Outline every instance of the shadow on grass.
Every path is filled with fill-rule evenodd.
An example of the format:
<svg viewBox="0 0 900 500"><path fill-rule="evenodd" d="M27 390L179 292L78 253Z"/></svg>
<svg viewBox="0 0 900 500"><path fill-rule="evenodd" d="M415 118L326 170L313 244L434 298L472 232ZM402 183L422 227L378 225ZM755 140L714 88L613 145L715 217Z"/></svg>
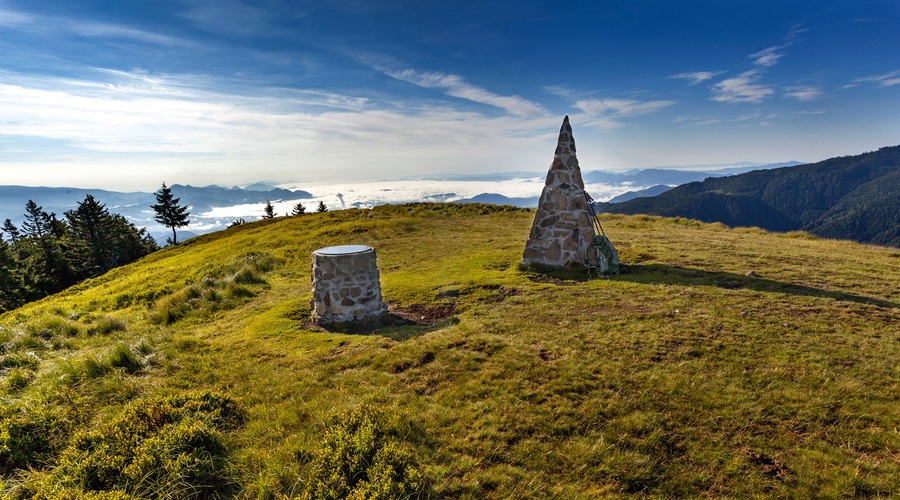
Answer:
<svg viewBox="0 0 900 500"><path fill-rule="evenodd" d="M407 340L457 324L460 320L452 315L456 312L452 307L415 305L404 307L389 303L387 312L378 317L355 322L350 322L322 325L317 325L320 329L334 333L366 335L378 335L399 341Z"/></svg>
<svg viewBox="0 0 900 500"><path fill-rule="evenodd" d="M886 308L900 308L900 304L886 300L840 292L823 290L818 288L781 282L757 276L747 276L724 272L713 272L661 264L621 266L621 273L617 276L610 278L619 281L628 281L633 283L713 286L729 289L746 289L755 291L780 293L803 296L830 298L834 300L870 304Z"/></svg>

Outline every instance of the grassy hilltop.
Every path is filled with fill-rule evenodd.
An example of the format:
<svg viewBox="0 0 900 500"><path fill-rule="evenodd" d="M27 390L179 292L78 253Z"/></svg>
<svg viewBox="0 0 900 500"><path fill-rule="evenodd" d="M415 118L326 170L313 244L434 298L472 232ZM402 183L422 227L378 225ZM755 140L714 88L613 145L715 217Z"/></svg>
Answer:
<svg viewBox="0 0 900 500"><path fill-rule="evenodd" d="M896 249L696 222L647 216L606 215L602 221L625 266L620 277L586 280L583 273L545 274L517 269L534 212L481 205L416 204L273 219L202 236L0 317L0 464L2 496L25 498L331 497L588 498L625 496L828 497L900 496L900 253ZM352 243L376 247L384 298L393 310L393 323L374 331L329 333L310 324L310 253L319 247Z"/></svg>

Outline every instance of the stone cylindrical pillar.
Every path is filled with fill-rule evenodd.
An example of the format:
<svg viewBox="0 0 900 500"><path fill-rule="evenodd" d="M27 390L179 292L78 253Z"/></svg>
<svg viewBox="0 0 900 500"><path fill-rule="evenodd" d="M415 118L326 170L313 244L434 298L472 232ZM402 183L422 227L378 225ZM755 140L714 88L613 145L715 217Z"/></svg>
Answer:
<svg viewBox="0 0 900 500"><path fill-rule="evenodd" d="M361 245L343 245L318 249L312 253L312 273L313 295L312 304L314 321L319 324L331 324L355 321L376 317L386 312L386 307L382 300L379 273L377 266L375 249Z"/></svg>

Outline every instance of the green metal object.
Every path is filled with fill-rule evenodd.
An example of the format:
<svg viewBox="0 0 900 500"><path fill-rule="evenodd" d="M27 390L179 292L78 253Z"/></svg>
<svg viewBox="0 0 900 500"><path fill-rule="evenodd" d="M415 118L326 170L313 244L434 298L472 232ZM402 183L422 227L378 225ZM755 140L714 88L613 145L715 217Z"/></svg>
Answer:
<svg viewBox="0 0 900 500"><path fill-rule="evenodd" d="M594 206L594 201L585 190L584 195L592 219L594 236L591 244L585 252L584 263L588 270L588 274L596 273L598 277L615 275L619 273L619 257L615 248L605 234Z"/></svg>

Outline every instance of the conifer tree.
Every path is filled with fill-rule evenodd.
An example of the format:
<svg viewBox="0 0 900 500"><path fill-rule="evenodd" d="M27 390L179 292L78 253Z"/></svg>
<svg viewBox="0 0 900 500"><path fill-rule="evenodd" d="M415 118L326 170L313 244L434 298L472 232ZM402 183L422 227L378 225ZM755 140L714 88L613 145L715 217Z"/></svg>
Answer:
<svg viewBox="0 0 900 500"><path fill-rule="evenodd" d="M64 249L61 244L67 233L67 228L64 222L57 219L54 213L47 213L31 199L26 203L26 210L22 227L21 245L18 243L20 268L28 282L25 284L39 296L45 296L56 292L73 284L77 281L73 275L69 261L65 258Z"/></svg>
<svg viewBox="0 0 900 500"><path fill-rule="evenodd" d="M17 243L21 237L19 229L12 223L11 219L7 218L4 223L0 231L4 232L13 244Z"/></svg>
<svg viewBox="0 0 900 500"><path fill-rule="evenodd" d="M25 212L22 228L26 236L30 238L41 238L51 232L51 224L50 215L42 209L42 206L38 206L34 201L29 199L26 205L26 214Z"/></svg>
<svg viewBox="0 0 900 500"><path fill-rule="evenodd" d="M24 284L18 272L16 258L11 248L7 242L0 238L0 313L16 308L23 303L22 297L25 293Z"/></svg>
<svg viewBox="0 0 900 500"><path fill-rule="evenodd" d="M264 207L264 211L263 218L266 219L270 219L274 218L275 214L274 212L274 208L270 201L267 201L265 206Z"/></svg>
<svg viewBox="0 0 900 500"><path fill-rule="evenodd" d="M138 229L121 215L110 213L106 207L88 194L76 209L69 211L65 214L69 224L68 238L73 267L79 270L83 278L98 275L120 265L131 262L158 249L155 242L145 229Z"/></svg>
<svg viewBox="0 0 900 500"><path fill-rule="evenodd" d="M87 194L84 201L78 202L78 207L65 213L70 228L71 252L77 255L76 259L82 268L96 270L87 274L96 275L113 268L113 252L110 247L111 241L110 215L104 204L94 199L92 195Z"/></svg>
<svg viewBox="0 0 900 500"><path fill-rule="evenodd" d="M177 244L177 239L176 228L187 226L190 222L188 218L190 214L187 210L188 207L179 205L180 199L173 196L170 188L163 182L161 189L155 193L157 204L151 206L156 213L154 220L166 227L171 228L173 232L173 236L170 240L172 244Z"/></svg>
<svg viewBox="0 0 900 500"><path fill-rule="evenodd" d="M328 211L327 207L323 201L319 201L319 203L316 210L317 213L323 213Z"/></svg>
<svg viewBox="0 0 900 500"><path fill-rule="evenodd" d="M293 206L292 210L291 215L294 216L304 215L306 212L306 207L300 202L299 202Z"/></svg>

